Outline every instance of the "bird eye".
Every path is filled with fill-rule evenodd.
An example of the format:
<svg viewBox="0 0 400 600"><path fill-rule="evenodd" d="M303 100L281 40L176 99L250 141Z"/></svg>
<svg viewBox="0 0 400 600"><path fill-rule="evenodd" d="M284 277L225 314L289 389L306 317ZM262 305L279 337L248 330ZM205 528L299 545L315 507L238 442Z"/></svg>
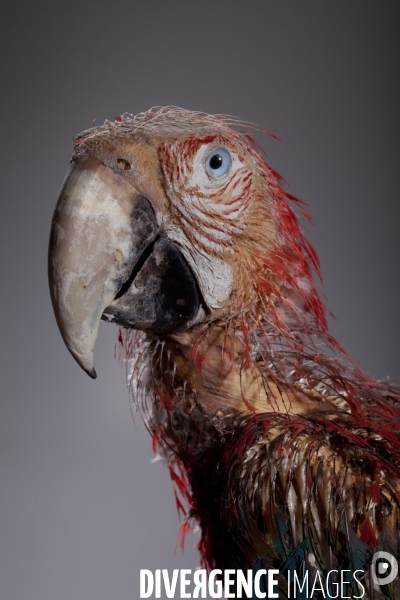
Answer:
<svg viewBox="0 0 400 600"><path fill-rule="evenodd" d="M210 155L206 162L206 166L208 173L214 176L221 177L227 173L231 165L231 157L229 153L226 149L222 148L218 148Z"/></svg>

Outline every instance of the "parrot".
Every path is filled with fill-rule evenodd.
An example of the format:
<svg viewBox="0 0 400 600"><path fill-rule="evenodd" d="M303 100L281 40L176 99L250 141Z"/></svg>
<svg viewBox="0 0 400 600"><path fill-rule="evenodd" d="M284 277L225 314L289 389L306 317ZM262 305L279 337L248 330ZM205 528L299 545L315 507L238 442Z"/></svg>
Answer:
<svg viewBox="0 0 400 600"><path fill-rule="evenodd" d="M50 295L58 327L69 352L89 377L96 378L93 356L100 320L118 325L116 347L120 360L124 361L135 408L140 411L152 439L153 450L165 459L173 483L176 506L181 517L180 544L195 525L201 531L198 549L205 570L250 570L254 579L258 573L263 597L399 599L399 581L376 576L390 566L380 556L392 555L391 572L396 575L400 541L400 387L388 379L382 382L369 375L329 332L327 306L320 290L320 259L305 234L304 222L310 218L306 203L287 192L284 178L266 163L266 155L256 138L260 127L235 117L197 112L175 107L156 107L136 115L128 113L82 132L74 138L71 165L60 191L51 226L48 261ZM277 594L267 593L266 577L270 569L277 569ZM339 581L345 585L338 596Z"/></svg>

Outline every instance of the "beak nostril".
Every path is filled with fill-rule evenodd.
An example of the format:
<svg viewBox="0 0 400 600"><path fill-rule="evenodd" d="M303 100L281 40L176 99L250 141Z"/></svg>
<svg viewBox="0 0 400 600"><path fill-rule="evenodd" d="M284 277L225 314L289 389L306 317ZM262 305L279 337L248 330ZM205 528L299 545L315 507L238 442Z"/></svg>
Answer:
<svg viewBox="0 0 400 600"><path fill-rule="evenodd" d="M130 170L131 168L131 167L130 163L126 160L122 158L118 158L117 161L117 165L123 170Z"/></svg>

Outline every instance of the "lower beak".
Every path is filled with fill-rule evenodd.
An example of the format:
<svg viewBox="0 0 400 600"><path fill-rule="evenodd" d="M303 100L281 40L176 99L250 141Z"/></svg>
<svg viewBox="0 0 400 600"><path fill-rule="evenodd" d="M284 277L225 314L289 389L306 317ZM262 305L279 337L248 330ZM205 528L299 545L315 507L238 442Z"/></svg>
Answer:
<svg viewBox="0 0 400 600"><path fill-rule="evenodd" d="M52 221L49 250L49 285L55 316L65 344L80 366L93 378L97 377L93 362L94 347L101 318L132 328L159 331L176 331L194 322L201 309L197 284L179 248L160 232L150 202L133 186L96 158L86 157L74 162L62 186Z"/></svg>

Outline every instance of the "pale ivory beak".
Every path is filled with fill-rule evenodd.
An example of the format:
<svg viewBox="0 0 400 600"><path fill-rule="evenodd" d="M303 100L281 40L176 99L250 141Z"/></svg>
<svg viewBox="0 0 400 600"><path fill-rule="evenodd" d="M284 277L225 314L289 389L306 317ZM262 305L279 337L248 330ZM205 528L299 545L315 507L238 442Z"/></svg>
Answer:
<svg viewBox="0 0 400 600"><path fill-rule="evenodd" d="M105 308L112 303L121 286L128 278L141 247L154 235L153 231L144 231L139 237L132 232L131 218L135 205L141 197L138 191L129 183L121 178L111 169L95 158L83 158L73 163L61 189L52 222L49 250L49 281L51 297L55 314L60 331L67 347L80 366L93 378L97 377L93 362L93 355L100 319Z"/></svg>

